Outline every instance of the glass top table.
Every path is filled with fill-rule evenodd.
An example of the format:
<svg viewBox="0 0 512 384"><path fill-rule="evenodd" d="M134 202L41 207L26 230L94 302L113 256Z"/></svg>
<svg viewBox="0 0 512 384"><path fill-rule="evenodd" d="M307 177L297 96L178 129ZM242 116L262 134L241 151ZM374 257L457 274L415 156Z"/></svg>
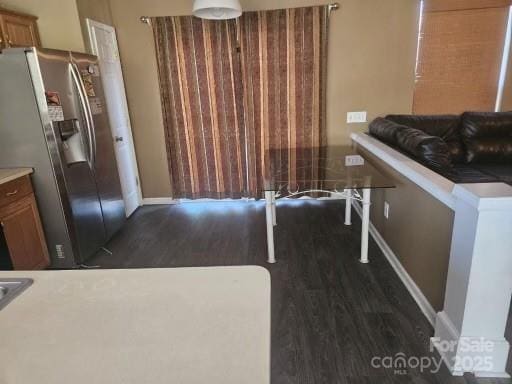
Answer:
<svg viewBox="0 0 512 384"><path fill-rule="evenodd" d="M287 197L297 197L307 195L311 197L327 197L345 200L345 225L352 225L351 214L352 206L357 201L361 202L357 211L361 213L362 225L361 248L361 263L368 263L368 249L369 221L372 189L389 188L395 188L394 180L377 169L352 147L348 146L331 146L327 147L270 149L265 152L264 192L265 190L268 262L275 263L274 240L273 227L277 225L276 199Z"/></svg>
<svg viewBox="0 0 512 384"><path fill-rule="evenodd" d="M349 146L334 146L330 147L319 147L303 149L271 149L266 151L267 171L264 180L264 191L276 191L283 196L302 192L306 190L313 190L329 192L342 192L346 189L381 188L391 188L395 187L393 180L378 170L353 149Z"/></svg>

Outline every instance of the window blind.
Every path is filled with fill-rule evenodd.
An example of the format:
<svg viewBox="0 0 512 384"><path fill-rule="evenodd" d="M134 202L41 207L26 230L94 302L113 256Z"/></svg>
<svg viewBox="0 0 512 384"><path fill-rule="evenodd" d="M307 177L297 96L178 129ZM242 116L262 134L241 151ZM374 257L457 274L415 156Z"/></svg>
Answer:
<svg viewBox="0 0 512 384"><path fill-rule="evenodd" d="M495 106L507 24L510 0L425 0L420 35L413 106L413 114L428 114L459 113L470 110L479 111L493 111Z"/></svg>

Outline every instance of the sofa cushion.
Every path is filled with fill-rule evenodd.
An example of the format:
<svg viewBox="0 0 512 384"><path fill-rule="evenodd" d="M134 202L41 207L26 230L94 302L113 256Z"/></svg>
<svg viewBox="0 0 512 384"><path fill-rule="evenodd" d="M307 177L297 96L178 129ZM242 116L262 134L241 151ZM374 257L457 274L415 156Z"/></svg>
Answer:
<svg viewBox="0 0 512 384"><path fill-rule="evenodd" d="M369 126L369 133L373 136L384 142L393 146L396 146L397 142L397 134L399 130L407 129L407 127L393 122L389 120L385 119L381 117L378 117L372 121Z"/></svg>
<svg viewBox="0 0 512 384"><path fill-rule="evenodd" d="M448 146L441 137L428 135L424 132L414 128L406 127L406 128L398 130L396 134L397 140L397 146L402 150L412 156L419 161L430 167L445 171L452 169L453 165L451 161L451 157Z"/></svg>
<svg viewBox="0 0 512 384"><path fill-rule="evenodd" d="M512 112L466 112L462 114L462 123L461 134L464 139L486 138L507 137L512 137Z"/></svg>
<svg viewBox="0 0 512 384"><path fill-rule="evenodd" d="M483 112L467 112L462 115L462 124L461 133L467 149L466 154L466 161L469 163L508 163L512 162L512 112L493 113Z"/></svg>
<svg viewBox="0 0 512 384"><path fill-rule="evenodd" d="M466 154L467 162L471 164L484 163L512 163L512 137L502 137L504 138L496 137L497 138L489 137L490 138L485 137L483 138L467 140L466 145L467 150Z"/></svg>
<svg viewBox="0 0 512 384"><path fill-rule="evenodd" d="M512 162L506 164L495 164L491 163L487 164L478 164L473 167L489 175L493 175L496 179L498 181L506 183L512 186Z"/></svg>
<svg viewBox="0 0 512 384"><path fill-rule="evenodd" d="M486 172L468 164L456 164L451 172L443 175L448 178L452 181L456 183L483 183L498 182L501 180L497 176Z"/></svg>
<svg viewBox="0 0 512 384"><path fill-rule="evenodd" d="M447 144L454 163L461 163L465 161L465 152L460 132L460 116L456 115L389 115L385 118L399 124L418 129L432 136L437 136L443 139Z"/></svg>

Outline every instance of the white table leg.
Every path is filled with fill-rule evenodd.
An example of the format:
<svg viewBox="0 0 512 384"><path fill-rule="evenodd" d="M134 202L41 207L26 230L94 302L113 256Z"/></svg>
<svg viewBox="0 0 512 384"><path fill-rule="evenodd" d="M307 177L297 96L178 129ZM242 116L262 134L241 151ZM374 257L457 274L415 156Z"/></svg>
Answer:
<svg viewBox="0 0 512 384"><path fill-rule="evenodd" d="M365 188L363 190L362 213L362 222L361 245L361 255L360 262L365 264L369 262L368 257L368 251L369 229L370 208L371 200L371 189Z"/></svg>
<svg viewBox="0 0 512 384"><path fill-rule="evenodd" d="M352 194L352 190L350 189L346 189L344 190L346 197L345 217L345 221L344 224L347 225L351 225L351 213L352 197L351 199Z"/></svg>
<svg viewBox="0 0 512 384"><path fill-rule="evenodd" d="M274 235L273 230L274 214L273 203L275 200L275 191L265 191L266 213L266 221L267 239L268 259L268 263L274 263L276 262L274 250Z"/></svg>
<svg viewBox="0 0 512 384"><path fill-rule="evenodd" d="M277 224L276 206L276 193L273 193L272 200L272 210L273 226L276 226Z"/></svg>

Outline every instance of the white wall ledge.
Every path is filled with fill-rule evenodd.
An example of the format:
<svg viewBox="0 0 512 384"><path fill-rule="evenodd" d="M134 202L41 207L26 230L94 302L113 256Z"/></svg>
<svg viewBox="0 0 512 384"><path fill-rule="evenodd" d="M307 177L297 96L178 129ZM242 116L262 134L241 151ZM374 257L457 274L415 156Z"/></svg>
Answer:
<svg viewBox="0 0 512 384"><path fill-rule="evenodd" d="M453 195L467 203L480 211L485 210L498 210L503 211L508 210L512 210L512 188L510 185L503 183L480 183L476 184L457 184L453 191Z"/></svg>
<svg viewBox="0 0 512 384"><path fill-rule="evenodd" d="M461 199L480 210L505 210L512 209L512 186L502 183L473 183L457 184L433 171L382 142L366 134L360 133L351 133L351 139L408 179L430 194L451 209L455 211L455 204L457 199Z"/></svg>

